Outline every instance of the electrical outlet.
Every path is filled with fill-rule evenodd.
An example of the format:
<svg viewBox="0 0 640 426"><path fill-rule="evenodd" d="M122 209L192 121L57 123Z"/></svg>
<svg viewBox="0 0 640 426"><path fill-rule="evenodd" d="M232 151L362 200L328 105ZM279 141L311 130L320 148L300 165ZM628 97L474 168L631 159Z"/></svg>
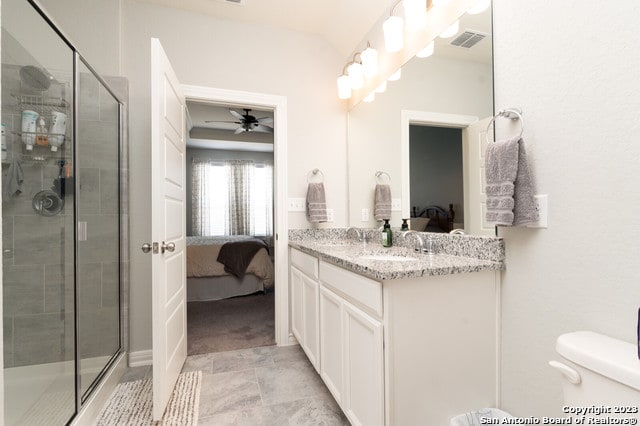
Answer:
<svg viewBox="0 0 640 426"><path fill-rule="evenodd" d="M334 209L328 208L327 211L327 222L334 222Z"/></svg>
<svg viewBox="0 0 640 426"><path fill-rule="evenodd" d="M528 227L535 228L548 228L548 196L549 195L545 194L534 195L535 208L538 212L539 218L538 222L528 225Z"/></svg>
<svg viewBox="0 0 640 426"><path fill-rule="evenodd" d="M393 198L392 201L391 210L394 211L401 211L401 199L399 198Z"/></svg>
<svg viewBox="0 0 640 426"><path fill-rule="evenodd" d="M362 208L361 215L361 221L364 222L368 222L369 220L369 209L367 208Z"/></svg>
<svg viewBox="0 0 640 426"><path fill-rule="evenodd" d="M306 211L306 199L304 198L289 198L288 201L288 211L293 212L302 212Z"/></svg>

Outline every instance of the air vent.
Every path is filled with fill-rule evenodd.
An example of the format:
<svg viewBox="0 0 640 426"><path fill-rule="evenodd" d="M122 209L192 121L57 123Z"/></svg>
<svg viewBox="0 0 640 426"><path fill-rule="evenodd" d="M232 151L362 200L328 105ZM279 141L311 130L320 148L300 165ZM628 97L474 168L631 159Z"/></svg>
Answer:
<svg viewBox="0 0 640 426"><path fill-rule="evenodd" d="M465 30L465 31L449 43L454 46L468 49L474 46L486 37L488 36L486 34L471 30Z"/></svg>

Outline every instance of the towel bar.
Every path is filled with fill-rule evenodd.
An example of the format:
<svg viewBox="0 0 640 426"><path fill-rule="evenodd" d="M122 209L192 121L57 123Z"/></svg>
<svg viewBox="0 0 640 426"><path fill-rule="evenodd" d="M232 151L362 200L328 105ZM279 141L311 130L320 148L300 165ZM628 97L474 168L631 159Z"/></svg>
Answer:
<svg viewBox="0 0 640 426"><path fill-rule="evenodd" d="M493 116L491 120L488 124L486 129L485 138L487 143L491 142L489 138L489 130L492 124L495 122L496 118L501 117L508 118L514 121L519 119L521 127L519 137L522 137L524 130L524 124L522 115L522 111L518 108L508 108L499 111Z"/></svg>

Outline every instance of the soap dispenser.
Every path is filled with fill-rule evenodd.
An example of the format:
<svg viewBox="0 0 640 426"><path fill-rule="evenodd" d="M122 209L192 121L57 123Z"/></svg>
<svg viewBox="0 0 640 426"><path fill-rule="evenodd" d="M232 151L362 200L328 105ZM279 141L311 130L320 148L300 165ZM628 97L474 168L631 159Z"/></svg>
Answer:
<svg viewBox="0 0 640 426"><path fill-rule="evenodd" d="M389 223L389 219L384 219L384 224L381 237L382 246L387 247L391 247L392 245L392 231Z"/></svg>
<svg viewBox="0 0 640 426"><path fill-rule="evenodd" d="M408 219L402 219L401 231L405 231L409 230Z"/></svg>

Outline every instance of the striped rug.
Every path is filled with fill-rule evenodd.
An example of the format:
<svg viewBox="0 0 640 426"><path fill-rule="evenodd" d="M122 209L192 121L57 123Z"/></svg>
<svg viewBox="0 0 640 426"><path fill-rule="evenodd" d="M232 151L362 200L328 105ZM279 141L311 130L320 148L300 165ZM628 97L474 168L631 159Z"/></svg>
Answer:
<svg viewBox="0 0 640 426"><path fill-rule="evenodd" d="M200 370L180 374L164 415L161 422L154 424L152 420L152 384L151 379L133 381L119 384L105 407L99 416L96 425L101 426L126 425L183 426L196 426L198 422L198 409L202 374Z"/></svg>

